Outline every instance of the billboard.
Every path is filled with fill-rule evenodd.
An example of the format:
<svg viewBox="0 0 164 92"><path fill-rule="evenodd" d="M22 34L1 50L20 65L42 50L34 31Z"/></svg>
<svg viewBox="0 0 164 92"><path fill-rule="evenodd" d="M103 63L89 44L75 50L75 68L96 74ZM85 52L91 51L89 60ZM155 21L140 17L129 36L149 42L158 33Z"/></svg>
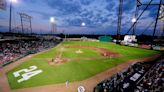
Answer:
<svg viewBox="0 0 164 92"><path fill-rule="evenodd" d="M0 9L5 10L6 8L6 0L0 0Z"/></svg>
<svg viewBox="0 0 164 92"><path fill-rule="evenodd" d="M136 42L137 42L136 36L134 35L125 35L124 40L126 42L131 42L129 43Z"/></svg>

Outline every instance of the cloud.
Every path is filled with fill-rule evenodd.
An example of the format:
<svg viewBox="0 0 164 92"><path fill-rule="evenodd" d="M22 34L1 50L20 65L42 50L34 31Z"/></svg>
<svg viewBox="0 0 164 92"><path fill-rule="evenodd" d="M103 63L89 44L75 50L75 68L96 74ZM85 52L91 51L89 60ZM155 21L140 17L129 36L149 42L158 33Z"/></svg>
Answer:
<svg viewBox="0 0 164 92"><path fill-rule="evenodd" d="M82 5L89 5L94 1L96 0L79 0Z"/></svg>
<svg viewBox="0 0 164 92"><path fill-rule="evenodd" d="M62 27L68 27L68 30L71 30L71 28L77 30L78 26L80 28L82 22L85 22L87 27L85 30L92 30L99 31L96 33L101 33L102 30L105 33L112 33L112 32L108 30L114 30L115 33L117 29L118 11L119 4L119 0L22 0L20 4L16 7L15 11L18 12L24 12L32 16L33 16L33 24L35 29L43 28L49 30L49 20L50 17L53 16L56 18L57 22L57 26ZM135 8L136 8L134 0L124 0L123 5L122 27L123 30L128 30L131 26L132 25L131 20L134 16L135 14ZM137 25L140 27L145 24L146 24L154 19L156 14L156 8L149 7L149 9L145 12L143 17L141 17L140 22L141 23ZM0 15L0 21L3 20L7 21L7 19L5 19L4 15ZM145 8L141 6L139 14ZM142 2L146 3L149 1L147 0L141 0ZM156 0L157 3L160 0ZM75 28L71 27L73 26L77 28ZM4 21L3 24L5 24ZM43 27L38 27L41 26Z"/></svg>
<svg viewBox="0 0 164 92"><path fill-rule="evenodd" d="M65 16L63 20L65 20L66 24L75 25L79 25L82 21L87 23L89 25L95 25L102 24L103 26L103 23L107 22L110 16L116 14L115 11L116 8L113 8L118 4L114 1L116 0L105 0L101 1L95 0L61 0L63 1L55 0L46 0L47 5L54 9L59 9L60 11L61 16ZM116 18L110 18L110 21L113 21L111 20ZM59 17L58 15L57 17Z"/></svg>
<svg viewBox="0 0 164 92"><path fill-rule="evenodd" d="M57 0L45 0L45 4L46 2L49 6L50 7L54 9L56 9L62 12L60 13L63 14L68 15L74 13L79 13L81 8L78 2L76 1L70 0L72 1L68 0L59 0L61 1Z"/></svg>

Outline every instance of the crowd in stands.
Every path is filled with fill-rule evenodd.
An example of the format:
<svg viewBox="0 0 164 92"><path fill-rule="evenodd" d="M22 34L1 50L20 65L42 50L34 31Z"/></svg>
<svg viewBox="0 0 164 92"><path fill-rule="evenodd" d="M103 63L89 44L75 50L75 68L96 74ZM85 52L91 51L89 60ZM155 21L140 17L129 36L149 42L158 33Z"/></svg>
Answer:
<svg viewBox="0 0 164 92"><path fill-rule="evenodd" d="M56 41L52 40L18 40L16 41L4 41L0 42L0 67L8 63L16 60L17 59L32 53L36 53L46 49L49 48L54 47L57 43Z"/></svg>
<svg viewBox="0 0 164 92"><path fill-rule="evenodd" d="M164 90L164 61L160 61L162 62L159 62L152 67L145 75L142 80L138 83L136 90L136 92L163 92Z"/></svg>
<svg viewBox="0 0 164 92"><path fill-rule="evenodd" d="M110 78L103 81L98 84L97 85L94 89L94 92L163 92L164 88L163 89L164 85L164 65L162 60L160 63L159 61L157 65L155 62L143 62L137 63L133 65L132 65L128 68L114 75ZM153 66L153 70L152 68Z"/></svg>

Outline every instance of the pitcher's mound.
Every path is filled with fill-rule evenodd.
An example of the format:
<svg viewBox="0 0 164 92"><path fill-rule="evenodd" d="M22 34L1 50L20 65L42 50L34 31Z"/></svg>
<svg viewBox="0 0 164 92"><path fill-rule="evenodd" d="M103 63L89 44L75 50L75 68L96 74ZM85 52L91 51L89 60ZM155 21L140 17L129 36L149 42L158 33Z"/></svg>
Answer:
<svg viewBox="0 0 164 92"><path fill-rule="evenodd" d="M59 57L56 57L56 58L49 61L49 64L52 65L57 65L62 64L69 61L68 59Z"/></svg>
<svg viewBox="0 0 164 92"><path fill-rule="evenodd" d="M81 54L84 52L82 51L80 49L78 50L74 53Z"/></svg>

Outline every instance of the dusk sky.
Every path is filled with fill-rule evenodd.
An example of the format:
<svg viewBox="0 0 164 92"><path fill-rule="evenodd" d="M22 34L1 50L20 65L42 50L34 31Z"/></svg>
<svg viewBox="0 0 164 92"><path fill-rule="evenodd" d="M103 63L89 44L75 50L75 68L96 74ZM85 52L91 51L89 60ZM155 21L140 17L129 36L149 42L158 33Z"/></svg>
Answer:
<svg viewBox="0 0 164 92"><path fill-rule="evenodd" d="M117 21L118 17L117 16L118 12L119 0L18 0L18 2L13 4L13 10L12 15L13 13L12 22L12 28L16 26L20 25L20 18L18 14L18 13L22 12L32 16L32 24L33 32L49 33L51 28L49 20L51 16L55 17L57 26L57 33L62 33L62 32L66 33L79 34L116 34L117 26ZM127 31L133 23L131 21L135 14L135 4L136 4L135 0L124 0L123 9L122 30L122 34L127 32ZM155 21L155 17L157 12L157 7L149 7L148 9L143 15L139 21L138 25L137 26L137 34L139 34L153 21ZM4 12L4 10L0 10L0 31L8 31L9 17L9 2L7 8ZM153 27L151 28L145 33L147 34L152 34ZM85 27L81 27L81 25L82 21L83 22L87 23ZM141 0L142 3L147 3L151 0ZM153 0L153 3L159 3L159 0ZM140 9L140 14L141 12L143 11L141 10L145 8L143 5ZM159 30L160 28L160 22L157 29Z"/></svg>

